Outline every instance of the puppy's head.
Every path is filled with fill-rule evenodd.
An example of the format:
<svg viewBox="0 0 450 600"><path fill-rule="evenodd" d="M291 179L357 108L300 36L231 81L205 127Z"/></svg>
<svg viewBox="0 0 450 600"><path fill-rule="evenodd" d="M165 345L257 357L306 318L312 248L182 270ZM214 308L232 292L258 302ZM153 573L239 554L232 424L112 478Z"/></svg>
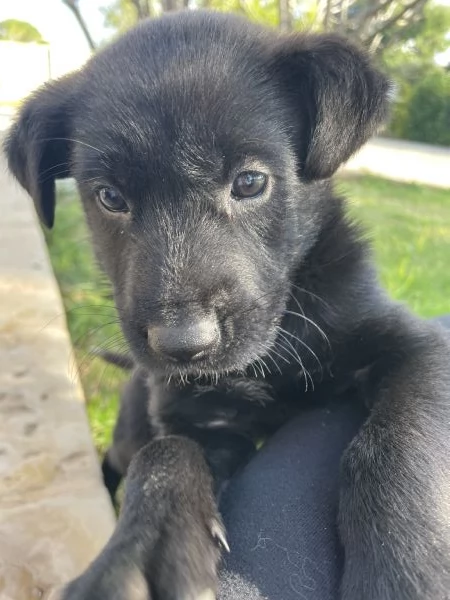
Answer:
<svg viewBox="0 0 450 600"><path fill-rule="evenodd" d="M42 221L52 227L55 207L55 178L73 176L77 182L99 260L112 281L122 326L138 361L160 367L168 372L209 372L243 368L268 349L284 310L292 273L310 249L318 235L325 206L324 182L374 131L385 117L388 82L370 65L366 55L338 37L315 35L278 36L234 17L202 12L180 14L146 22L95 56L82 71L43 87L25 103L5 145L11 170L33 198Z"/></svg>

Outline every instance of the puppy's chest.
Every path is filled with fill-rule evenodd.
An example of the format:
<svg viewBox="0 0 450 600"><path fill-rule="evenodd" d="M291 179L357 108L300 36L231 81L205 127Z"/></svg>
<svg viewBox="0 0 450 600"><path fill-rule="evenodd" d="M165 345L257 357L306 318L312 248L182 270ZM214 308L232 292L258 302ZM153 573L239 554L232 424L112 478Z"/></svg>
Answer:
<svg viewBox="0 0 450 600"><path fill-rule="evenodd" d="M272 379L271 381L247 378L234 378L224 379L216 385L187 385L183 386L171 385L150 377L149 382L149 401L148 408L150 421L157 435L179 434L196 436L200 432L226 431L251 438L257 441L271 434L292 417L306 407L319 402L322 395L319 390L306 386L305 381L294 378Z"/></svg>

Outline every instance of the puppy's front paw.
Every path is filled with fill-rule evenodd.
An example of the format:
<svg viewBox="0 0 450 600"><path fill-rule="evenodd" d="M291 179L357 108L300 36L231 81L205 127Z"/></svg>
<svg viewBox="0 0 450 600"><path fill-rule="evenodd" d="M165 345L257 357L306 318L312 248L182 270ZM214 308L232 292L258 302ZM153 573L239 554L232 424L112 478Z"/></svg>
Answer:
<svg viewBox="0 0 450 600"><path fill-rule="evenodd" d="M100 564L96 560L84 574L72 582L64 589L50 596L49 600L156 600L149 588L148 583L142 570L125 555L109 552L101 555L105 560Z"/></svg>
<svg viewBox="0 0 450 600"><path fill-rule="evenodd" d="M217 584L217 569L222 549L227 549L225 534L212 491L212 480L200 448L188 439L175 436L157 440L146 446L134 457L128 473L124 502L116 531L102 553L83 575L69 585L63 595L63 600L193 600L215 600Z"/></svg>

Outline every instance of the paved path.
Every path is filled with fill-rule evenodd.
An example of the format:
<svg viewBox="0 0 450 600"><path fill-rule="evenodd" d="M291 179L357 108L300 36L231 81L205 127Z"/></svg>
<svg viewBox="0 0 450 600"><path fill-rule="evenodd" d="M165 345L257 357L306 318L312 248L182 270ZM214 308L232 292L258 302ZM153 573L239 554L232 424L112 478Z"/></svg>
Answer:
<svg viewBox="0 0 450 600"><path fill-rule="evenodd" d="M0 159L0 503L0 600L35 600L46 597L49 589L76 576L96 555L110 536L116 519L101 480L101 474L89 431L80 385L77 377L61 299L50 265L42 233L36 219L31 201L7 175L4 162Z"/></svg>
<svg viewBox="0 0 450 600"><path fill-rule="evenodd" d="M365 171L391 179L408 182L412 182L441 187L450 188L450 148L441 147L404 141L378 138L367 143L349 162L343 169L349 171Z"/></svg>

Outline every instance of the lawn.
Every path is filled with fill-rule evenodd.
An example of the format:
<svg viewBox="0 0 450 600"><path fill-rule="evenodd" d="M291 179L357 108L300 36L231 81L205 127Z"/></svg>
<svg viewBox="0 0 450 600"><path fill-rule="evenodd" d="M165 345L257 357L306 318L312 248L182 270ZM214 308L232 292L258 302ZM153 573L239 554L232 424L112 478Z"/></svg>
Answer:
<svg viewBox="0 0 450 600"><path fill-rule="evenodd" d="M351 214L365 224L373 243L382 281L394 298L405 302L417 313L425 317L450 312L450 190L394 182L371 176L347 176L339 178L337 190L349 197ZM95 264L81 210L76 194L64 185L60 189L55 228L46 235L53 267L59 282L67 314L68 324L75 350L75 357L85 392L90 422L96 447L101 454L109 443L117 409L119 388L127 375L119 369L106 364L95 356L95 348L121 349L124 343L117 324L117 318L109 296L108 286Z"/></svg>

